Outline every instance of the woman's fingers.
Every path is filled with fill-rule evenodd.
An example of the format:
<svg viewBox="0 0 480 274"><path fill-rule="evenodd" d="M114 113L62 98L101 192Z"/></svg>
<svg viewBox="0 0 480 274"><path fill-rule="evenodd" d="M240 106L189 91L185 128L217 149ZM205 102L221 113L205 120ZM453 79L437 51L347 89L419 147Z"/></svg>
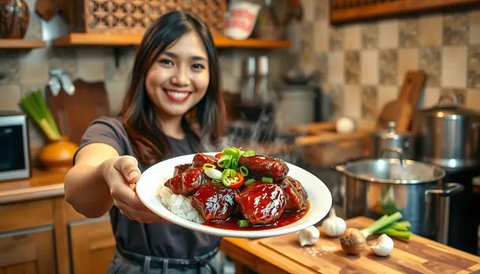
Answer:
<svg viewBox="0 0 480 274"><path fill-rule="evenodd" d="M131 156L121 156L116 160L114 164L114 168L120 172L129 184L133 184L137 182L140 177L141 172L140 171L138 167L138 163L137 159Z"/></svg>

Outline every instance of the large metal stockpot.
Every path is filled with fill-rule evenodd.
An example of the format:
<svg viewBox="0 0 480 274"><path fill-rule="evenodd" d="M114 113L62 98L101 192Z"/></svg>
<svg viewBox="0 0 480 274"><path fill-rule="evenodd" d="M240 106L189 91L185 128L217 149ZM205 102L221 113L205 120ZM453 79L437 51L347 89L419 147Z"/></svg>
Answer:
<svg viewBox="0 0 480 274"><path fill-rule="evenodd" d="M451 168L455 169L468 167L480 164L480 113L469 109L458 106L456 97L449 95L445 95L440 97L438 104L432 108L420 110L415 113L412 127L414 132L418 137L417 141L418 147L417 151L419 160L435 164L447 168Z"/></svg>
<svg viewBox="0 0 480 274"><path fill-rule="evenodd" d="M374 218L378 218L385 214L389 214L399 211L403 214L404 218L410 222L412 232L446 243L448 238L449 196L463 190L463 186L455 183L442 184L442 179L445 175L445 171L441 167L416 161L403 159L403 155L399 151L400 158L381 158L374 160L364 160L349 162L343 165L336 165L336 170L344 174L345 182L344 213L347 218L362 215Z"/></svg>

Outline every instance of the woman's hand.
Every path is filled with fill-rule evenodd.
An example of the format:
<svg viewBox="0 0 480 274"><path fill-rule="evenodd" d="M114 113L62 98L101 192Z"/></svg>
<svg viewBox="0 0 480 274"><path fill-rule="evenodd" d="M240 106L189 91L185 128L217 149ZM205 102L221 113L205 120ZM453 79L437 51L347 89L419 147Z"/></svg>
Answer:
<svg viewBox="0 0 480 274"><path fill-rule="evenodd" d="M139 169L137 160L131 156L119 156L108 160L103 163L103 172L104 178L110 190L110 193L114 204L120 211L124 215L130 219L145 223L151 223L161 221L168 222L154 213L141 202L135 191L135 185L139 179L141 174Z"/></svg>

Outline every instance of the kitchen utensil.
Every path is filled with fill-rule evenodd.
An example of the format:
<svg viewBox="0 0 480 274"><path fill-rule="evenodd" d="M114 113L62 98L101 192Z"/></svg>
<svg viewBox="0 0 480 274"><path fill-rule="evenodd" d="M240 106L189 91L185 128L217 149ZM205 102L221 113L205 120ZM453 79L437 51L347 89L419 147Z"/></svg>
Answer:
<svg viewBox="0 0 480 274"><path fill-rule="evenodd" d="M383 149L390 147L398 148L402 149L404 154L407 159L415 159L415 136L412 132L400 133L396 132L396 123L392 121L388 123L389 128L385 130L381 130L373 132L370 134L372 142L371 149L371 154L372 158L378 158Z"/></svg>
<svg viewBox="0 0 480 274"><path fill-rule="evenodd" d="M385 214L390 214L400 210L406 220L410 221L412 232L441 241L445 243L448 233L448 201L449 197L462 191L464 186L455 183L441 184L446 172L440 167L426 163L404 159L402 149L389 148L384 150L396 153L399 158L381 158L374 160L366 160L354 161L335 166L335 169L345 175L345 190L344 209L346 218L362 215L368 216L376 219ZM439 194L434 196L431 194Z"/></svg>
<svg viewBox="0 0 480 274"><path fill-rule="evenodd" d="M413 130L418 136L418 158L423 161L439 165L448 168L463 168L480 164L480 112L458 106L456 96L450 95L441 95L437 105L431 108L420 110L415 113L413 124Z"/></svg>
<svg viewBox="0 0 480 274"><path fill-rule="evenodd" d="M399 133L403 133L409 130L413 113L416 106L425 82L426 76L423 71L408 71L405 76L399 96L397 99L389 102L384 106L377 120L377 129L388 129L388 122L392 121L396 123L397 127L396 129Z"/></svg>

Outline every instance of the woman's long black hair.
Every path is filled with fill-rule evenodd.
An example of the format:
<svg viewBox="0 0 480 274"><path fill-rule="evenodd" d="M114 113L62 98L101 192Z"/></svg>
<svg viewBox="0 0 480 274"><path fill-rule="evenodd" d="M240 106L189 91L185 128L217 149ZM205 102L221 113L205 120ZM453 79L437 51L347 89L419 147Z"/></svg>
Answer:
<svg viewBox="0 0 480 274"><path fill-rule="evenodd" d="M139 161L144 164L149 165L159 161L169 154L171 150L167 137L160 128L155 106L147 95L145 84L146 75L151 67L163 51L185 34L194 31L202 40L208 56L210 78L206 94L199 103L188 112L182 121L183 126L187 129L199 126L198 138L201 138L202 143L218 144L223 134L225 124L224 115L225 111L223 97L220 87L220 75L216 49L209 29L204 23L191 13L184 11L173 11L163 15L151 24L145 33L137 52L131 76L131 80L122 108L119 113L131 141L135 153Z"/></svg>

